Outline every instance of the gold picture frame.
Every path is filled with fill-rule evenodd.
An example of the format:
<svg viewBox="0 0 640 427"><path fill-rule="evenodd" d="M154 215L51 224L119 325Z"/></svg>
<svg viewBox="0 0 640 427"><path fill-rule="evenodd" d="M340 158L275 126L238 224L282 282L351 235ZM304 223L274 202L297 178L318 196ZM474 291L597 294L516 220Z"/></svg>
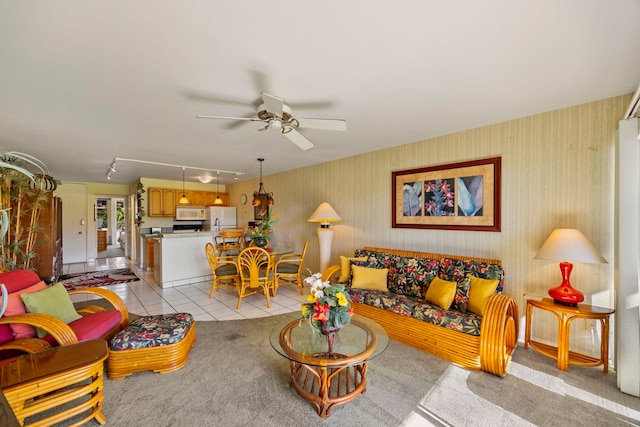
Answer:
<svg viewBox="0 0 640 427"><path fill-rule="evenodd" d="M392 172L392 228L440 229L475 231L501 231L501 156L485 159L412 169Z"/></svg>

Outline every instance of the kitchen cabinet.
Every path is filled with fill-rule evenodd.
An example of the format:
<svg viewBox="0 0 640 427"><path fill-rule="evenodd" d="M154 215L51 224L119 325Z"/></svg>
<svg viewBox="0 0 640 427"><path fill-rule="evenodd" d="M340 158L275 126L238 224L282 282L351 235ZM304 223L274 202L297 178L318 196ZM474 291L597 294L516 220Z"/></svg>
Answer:
<svg viewBox="0 0 640 427"><path fill-rule="evenodd" d="M195 206L205 206L205 196L207 192L203 191L191 191L191 196L187 198L189 198L190 205Z"/></svg>
<svg viewBox="0 0 640 427"><path fill-rule="evenodd" d="M99 252L107 250L107 230L98 230L97 233L97 251Z"/></svg>
<svg viewBox="0 0 640 427"><path fill-rule="evenodd" d="M204 206L214 206L216 197L219 194L222 201L223 201L222 205L218 205L221 206L229 206L230 198L228 193L206 192L205 201Z"/></svg>
<svg viewBox="0 0 640 427"><path fill-rule="evenodd" d="M173 217L175 214L175 207L179 205L178 201L184 192L180 189L172 189L150 188L148 191L148 216ZM187 206L214 206L216 197L218 193L223 202L221 206L230 206L230 198L229 193L221 193L205 191L185 190L184 193L190 202Z"/></svg>
<svg viewBox="0 0 640 427"><path fill-rule="evenodd" d="M154 266L154 239L152 238L148 238L146 239L147 243L147 260L146 267L149 268L153 268Z"/></svg>
<svg viewBox="0 0 640 427"><path fill-rule="evenodd" d="M149 198L148 213L149 216L164 216L173 217L175 214L175 209L177 197L179 197L183 194L181 190L168 189L150 188L148 191ZM179 191L180 195L176 195Z"/></svg>

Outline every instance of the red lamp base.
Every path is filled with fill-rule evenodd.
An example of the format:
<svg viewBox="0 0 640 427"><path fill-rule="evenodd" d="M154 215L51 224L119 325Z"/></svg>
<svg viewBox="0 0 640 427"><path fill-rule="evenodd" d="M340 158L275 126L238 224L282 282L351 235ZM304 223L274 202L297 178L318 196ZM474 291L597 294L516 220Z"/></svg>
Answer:
<svg viewBox="0 0 640 427"><path fill-rule="evenodd" d="M548 294L553 298L555 303L571 306L576 306L585 299L584 294L581 292L571 287L569 280L573 265L568 262L561 262L560 267L563 277L563 281L560 286L549 289Z"/></svg>

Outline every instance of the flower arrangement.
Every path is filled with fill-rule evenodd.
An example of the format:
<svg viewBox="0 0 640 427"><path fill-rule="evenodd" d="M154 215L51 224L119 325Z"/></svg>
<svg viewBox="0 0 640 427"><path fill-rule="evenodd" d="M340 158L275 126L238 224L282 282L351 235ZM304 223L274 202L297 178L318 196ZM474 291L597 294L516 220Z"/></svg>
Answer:
<svg viewBox="0 0 640 427"><path fill-rule="evenodd" d="M268 237L274 225L278 222L279 218L275 218L277 214L273 213L273 215L268 207L267 209L260 214L260 220L256 222L256 226L254 228L251 233L251 238L263 238L268 241L270 237Z"/></svg>
<svg viewBox="0 0 640 427"><path fill-rule="evenodd" d="M326 334L330 331L339 329L348 324L354 311L351 307L351 298L345 289L345 285L337 283L333 284L327 281L321 281L321 273L316 273L305 279L304 282L310 285L311 289L306 302L302 304L302 317L308 321L311 328L317 332Z"/></svg>

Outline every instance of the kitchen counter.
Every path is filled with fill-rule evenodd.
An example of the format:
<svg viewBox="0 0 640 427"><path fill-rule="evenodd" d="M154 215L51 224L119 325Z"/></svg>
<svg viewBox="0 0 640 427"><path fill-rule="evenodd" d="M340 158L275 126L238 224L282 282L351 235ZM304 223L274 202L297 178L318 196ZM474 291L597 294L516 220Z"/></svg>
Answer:
<svg viewBox="0 0 640 427"><path fill-rule="evenodd" d="M220 231L192 231L188 232L178 232L162 233L160 236L164 238L183 238L187 237L208 236L212 237L215 236L220 235Z"/></svg>
<svg viewBox="0 0 640 427"><path fill-rule="evenodd" d="M205 245L209 242L213 243L214 237L220 232L214 231L162 233L154 237L154 278L157 284L163 288L167 288L212 280L211 271L205 253Z"/></svg>

